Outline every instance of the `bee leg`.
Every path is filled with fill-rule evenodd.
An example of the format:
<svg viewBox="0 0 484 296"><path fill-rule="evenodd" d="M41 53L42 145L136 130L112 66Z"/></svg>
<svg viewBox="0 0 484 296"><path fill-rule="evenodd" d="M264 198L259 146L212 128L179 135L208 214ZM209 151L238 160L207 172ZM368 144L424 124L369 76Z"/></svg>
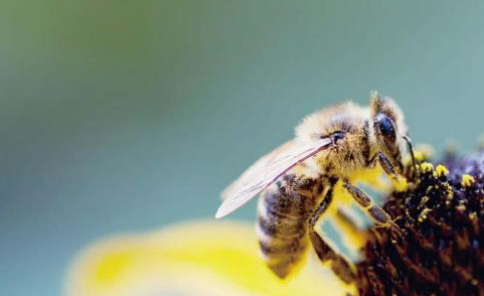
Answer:
<svg viewBox="0 0 484 296"><path fill-rule="evenodd" d="M320 217L328 209L333 197L333 189L332 185L318 207L311 216L308 223L309 229L309 234L312 245L319 259L324 263L331 260L331 267L334 273L342 280L347 283L353 282L355 277L355 272L349 262L342 256L336 253L323 239L317 232L315 229L316 224Z"/></svg>
<svg viewBox="0 0 484 296"><path fill-rule="evenodd" d="M393 179L395 188L399 188L398 190L400 191L405 190L407 185L406 178L402 175L399 172L388 158L383 152L380 151L376 153L376 154L370 161L370 166L373 166L372 167L378 162L388 176ZM402 166L403 167L400 163L398 164Z"/></svg>
<svg viewBox="0 0 484 296"><path fill-rule="evenodd" d="M399 227L392 221L390 216L380 207L374 203L370 197L361 189L351 184L346 180L343 185L343 186L347 191L360 206L367 211L372 219L378 224L390 226L394 226L396 230L399 231Z"/></svg>
<svg viewBox="0 0 484 296"><path fill-rule="evenodd" d="M416 178L419 176L418 166L417 165L413 147L412 143L409 137L407 136L403 136L403 138L405 141L406 142L408 151L411 157L413 172L412 170L412 175L415 179Z"/></svg>
<svg viewBox="0 0 484 296"><path fill-rule="evenodd" d="M312 214L309 220L309 223L310 229L314 229L319 219L324 213L327 209L331 203L333 198L333 186L331 186L325 195L318 207Z"/></svg>
<svg viewBox="0 0 484 296"><path fill-rule="evenodd" d="M313 247L317 254L319 259L324 263L327 261L331 261L331 268L336 275L343 281L346 283L350 283L354 281L356 274L357 273L353 270L354 268L344 257L336 253L322 238L316 231L310 231L310 236Z"/></svg>
<svg viewBox="0 0 484 296"><path fill-rule="evenodd" d="M390 161L385 155L383 152L380 151L376 153L376 155L370 160L370 164L372 167L378 162L385 172L388 175L393 178L397 178L397 172L394 166Z"/></svg>

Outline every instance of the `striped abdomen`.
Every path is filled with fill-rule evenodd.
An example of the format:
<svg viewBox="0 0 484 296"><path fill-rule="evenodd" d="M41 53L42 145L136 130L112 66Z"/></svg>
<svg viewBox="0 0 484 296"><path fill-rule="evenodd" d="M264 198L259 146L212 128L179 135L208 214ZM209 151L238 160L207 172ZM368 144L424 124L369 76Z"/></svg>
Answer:
<svg viewBox="0 0 484 296"><path fill-rule="evenodd" d="M266 189L261 195L258 208L258 216L257 233L262 254L269 268L281 278L286 277L303 258L310 242L308 235L308 220L315 208L322 190L321 184L318 180L296 177L292 174L288 174Z"/></svg>

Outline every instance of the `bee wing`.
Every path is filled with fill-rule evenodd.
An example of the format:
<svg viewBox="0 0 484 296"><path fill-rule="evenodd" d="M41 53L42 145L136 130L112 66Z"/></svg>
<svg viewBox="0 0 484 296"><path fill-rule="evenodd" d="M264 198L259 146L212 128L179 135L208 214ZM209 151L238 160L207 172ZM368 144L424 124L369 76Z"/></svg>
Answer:
<svg viewBox="0 0 484 296"><path fill-rule="evenodd" d="M270 153L262 157L250 167L233 183L222 192L223 203L219 208L215 217L220 218L227 215L243 205L267 187L282 175L295 166L300 163L319 152L329 147L332 142L330 138L325 138L318 141L305 144L301 144L294 141L290 141L284 144Z"/></svg>

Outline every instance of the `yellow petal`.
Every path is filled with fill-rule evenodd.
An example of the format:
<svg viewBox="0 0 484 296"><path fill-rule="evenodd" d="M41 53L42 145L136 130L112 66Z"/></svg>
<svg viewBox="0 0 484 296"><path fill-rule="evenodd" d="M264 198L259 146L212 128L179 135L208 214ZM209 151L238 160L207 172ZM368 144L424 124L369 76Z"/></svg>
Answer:
<svg viewBox="0 0 484 296"><path fill-rule="evenodd" d="M250 224L223 221L210 222L205 221L178 225L154 233L127 235L108 239L95 244L86 250L75 260L66 280L66 295L71 296L110 296L177 295L235 295L277 295L330 296L345 295L351 288L344 285L328 270L323 268L319 262L311 260L302 268L298 274L289 280L283 281L274 276L264 264L258 255L258 247L254 229Z"/></svg>

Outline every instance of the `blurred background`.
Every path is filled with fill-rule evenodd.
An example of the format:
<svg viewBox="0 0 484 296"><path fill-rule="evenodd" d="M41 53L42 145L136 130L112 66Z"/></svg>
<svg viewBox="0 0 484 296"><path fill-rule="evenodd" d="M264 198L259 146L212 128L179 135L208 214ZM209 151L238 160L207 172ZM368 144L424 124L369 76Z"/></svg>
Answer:
<svg viewBox="0 0 484 296"><path fill-rule="evenodd" d="M463 150L471 150L483 130L484 86L484 3L440 1L194 1L131 1L95 0L73 1L0 1L0 283L0 295L60 295L65 272L72 257L89 243L111 234L155 229L171 223L202 218L212 218L219 204L219 192L255 159L291 137L293 128L304 115L323 107L349 99L366 105L370 90L376 89L395 98L404 110L414 143L432 143L439 151L451 139ZM253 202L229 218L252 220L255 208Z"/></svg>

